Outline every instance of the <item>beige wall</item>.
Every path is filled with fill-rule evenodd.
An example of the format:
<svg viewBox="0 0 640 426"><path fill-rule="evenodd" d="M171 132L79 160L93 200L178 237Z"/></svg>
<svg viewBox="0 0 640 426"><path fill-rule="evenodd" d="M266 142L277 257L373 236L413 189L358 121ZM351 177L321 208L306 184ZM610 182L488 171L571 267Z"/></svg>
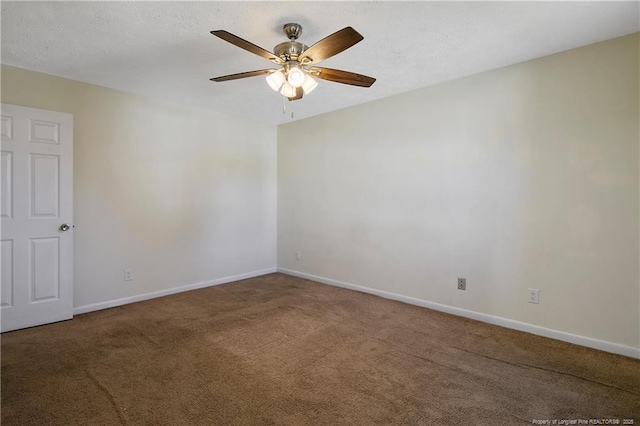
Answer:
<svg viewBox="0 0 640 426"><path fill-rule="evenodd" d="M6 103L72 113L74 119L74 307L82 306L273 268L276 263L276 127L244 120L205 110L151 100L134 95L3 65L1 101ZM134 281L123 281L124 268L134 268Z"/></svg>
<svg viewBox="0 0 640 426"><path fill-rule="evenodd" d="M636 34L281 126L278 130L278 263L279 267L543 327L633 347L640 347L639 288L639 181L638 34ZM540 289L540 305L527 303L527 288ZM467 277L467 292L456 290L456 277ZM294 252L300 250L303 259L295 260Z"/></svg>

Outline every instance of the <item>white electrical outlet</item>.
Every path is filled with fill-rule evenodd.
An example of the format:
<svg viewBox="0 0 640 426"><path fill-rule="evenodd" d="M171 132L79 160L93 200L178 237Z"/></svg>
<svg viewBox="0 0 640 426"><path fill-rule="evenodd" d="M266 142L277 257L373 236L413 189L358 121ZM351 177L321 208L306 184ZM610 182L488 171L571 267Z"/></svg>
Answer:
<svg viewBox="0 0 640 426"><path fill-rule="evenodd" d="M129 281L133 280L133 270L131 269L125 269L124 274L124 279L125 281Z"/></svg>
<svg viewBox="0 0 640 426"><path fill-rule="evenodd" d="M296 260L301 260L301 253L300 251L296 251L295 254Z"/></svg>
<svg viewBox="0 0 640 426"><path fill-rule="evenodd" d="M539 290L537 289L529 288L528 291L528 302L531 303L538 304L539 302Z"/></svg>

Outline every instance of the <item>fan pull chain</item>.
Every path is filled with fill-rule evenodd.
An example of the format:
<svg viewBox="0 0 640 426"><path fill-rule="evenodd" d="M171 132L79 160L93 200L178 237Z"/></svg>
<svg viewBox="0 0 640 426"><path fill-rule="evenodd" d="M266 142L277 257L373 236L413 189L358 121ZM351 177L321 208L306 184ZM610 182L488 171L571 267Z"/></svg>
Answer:
<svg viewBox="0 0 640 426"><path fill-rule="evenodd" d="M283 102L282 111L283 115L286 114L287 110L286 108L287 102L285 97L282 98ZM292 108L290 115L291 119L294 119L294 111Z"/></svg>

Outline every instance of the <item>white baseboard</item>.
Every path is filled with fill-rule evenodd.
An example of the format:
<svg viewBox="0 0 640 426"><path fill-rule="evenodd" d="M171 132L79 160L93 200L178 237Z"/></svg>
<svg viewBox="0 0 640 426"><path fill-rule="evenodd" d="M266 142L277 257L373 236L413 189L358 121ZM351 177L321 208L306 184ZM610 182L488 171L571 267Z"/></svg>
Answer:
<svg viewBox="0 0 640 426"><path fill-rule="evenodd" d="M115 307L123 305L183 292L223 284L277 272L277 267L265 269L212 280L153 292L102 302L76 307L73 310L74 315Z"/></svg>
<svg viewBox="0 0 640 426"><path fill-rule="evenodd" d="M410 304L435 310L492 324L541 336L559 340L608 352L640 359L640 348L633 347L582 336L538 326L518 321L450 306L389 292L356 285L297 271L284 268L277 268L278 272L334 286L362 292Z"/></svg>

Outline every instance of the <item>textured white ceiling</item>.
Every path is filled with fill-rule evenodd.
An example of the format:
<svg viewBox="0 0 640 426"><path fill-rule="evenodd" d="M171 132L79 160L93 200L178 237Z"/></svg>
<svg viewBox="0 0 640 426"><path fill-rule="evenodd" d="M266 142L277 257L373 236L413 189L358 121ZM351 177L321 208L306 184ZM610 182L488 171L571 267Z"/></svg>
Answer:
<svg viewBox="0 0 640 426"><path fill-rule="evenodd" d="M291 122L290 111L298 119L327 112L424 87L438 83L639 31L639 2L631 2L147 2L2 2L1 63L130 92L225 112L271 123ZM363 41L320 65L366 74L377 78L377 82L369 89L322 81L314 92L300 101L287 103L287 114L282 114L283 98L268 88L263 76L221 83L209 82L210 77L271 67L271 63L209 34L209 30L224 29L269 50L286 39L280 28L287 22L298 22L304 27L299 41L309 45L346 26L352 26L364 36Z"/></svg>

